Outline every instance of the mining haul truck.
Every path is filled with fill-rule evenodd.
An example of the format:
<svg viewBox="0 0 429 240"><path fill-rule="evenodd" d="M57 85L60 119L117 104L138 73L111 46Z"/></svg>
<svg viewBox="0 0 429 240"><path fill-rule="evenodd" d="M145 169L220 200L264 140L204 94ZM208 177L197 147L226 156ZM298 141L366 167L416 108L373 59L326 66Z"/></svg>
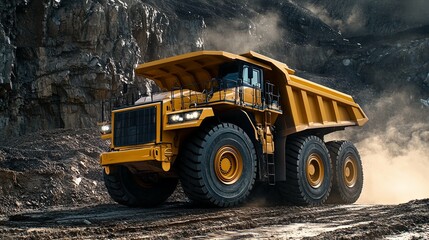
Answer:
<svg viewBox="0 0 429 240"><path fill-rule="evenodd" d="M110 140L110 150L101 154L100 161L104 169L104 180L109 194L116 202L127 206L148 207L163 203L174 192L179 181L186 195L192 202L208 206L228 207L238 205L246 200L256 183L266 186L271 185L285 202L300 205L319 205L327 201L340 204L353 203L359 198L363 184L362 164L358 151L352 143L344 140L324 142L324 135L353 126L363 126L368 120L364 112L351 96L298 77L286 64L254 52L238 55L221 51L198 51L141 64L135 70L136 75L153 80L159 87L159 92L140 97L127 106L113 108L108 118L101 125L101 138Z"/></svg>

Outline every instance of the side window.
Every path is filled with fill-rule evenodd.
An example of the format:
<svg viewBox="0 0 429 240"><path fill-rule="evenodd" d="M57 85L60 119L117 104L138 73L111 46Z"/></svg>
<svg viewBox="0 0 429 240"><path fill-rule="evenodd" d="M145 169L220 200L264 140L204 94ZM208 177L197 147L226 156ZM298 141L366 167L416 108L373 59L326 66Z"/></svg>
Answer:
<svg viewBox="0 0 429 240"><path fill-rule="evenodd" d="M250 80L248 75L249 71L249 67L247 65L243 65L243 70L242 75L243 83L246 85L251 85L251 80Z"/></svg>
<svg viewBox="0 0 429 240"><path fill-rule="evenodd" d="M255 87L261 88L261 73L260 69L255 69L254 67L253 72L253 78L251 80L251 85Z"/></svg>
<svg viewBox="0 0 429 240"><path fill-rule="evenodd" d="M246 86L261 88L262 84L261 83L262 76L261 75L261 69L257 68L251 68L251 67L247 65L243 65L242 70L242 74L243 84ZM250 72L250 77L249 75Z"/></svg>

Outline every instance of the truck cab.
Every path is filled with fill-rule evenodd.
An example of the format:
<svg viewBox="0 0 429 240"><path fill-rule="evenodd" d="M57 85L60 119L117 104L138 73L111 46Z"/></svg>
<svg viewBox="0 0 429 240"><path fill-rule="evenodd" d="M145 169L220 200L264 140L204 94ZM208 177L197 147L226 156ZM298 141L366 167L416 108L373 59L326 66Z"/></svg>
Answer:
<svg viewBox="0 0 429 240"><path fill-rule="evenodd" d="M220 70L219 81L218 85L220 86L219 90L227 89L230 88L243 87L243 100L246 104L255 105L262 105L265 96L264 92L265 88L264 87L263 72L261 68L252 65L247 63L236 61L237 62L227 63L220 66Z"/></svg>

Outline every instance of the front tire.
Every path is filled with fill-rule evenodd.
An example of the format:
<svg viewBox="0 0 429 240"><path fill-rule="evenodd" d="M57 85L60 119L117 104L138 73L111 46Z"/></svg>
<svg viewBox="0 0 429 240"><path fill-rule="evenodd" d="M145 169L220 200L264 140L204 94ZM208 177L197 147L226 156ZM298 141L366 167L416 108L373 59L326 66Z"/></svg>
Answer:
<svg viewBox="0 0 429 240"><path fill-rule="evenodd" d="M329 203L344 204L350 204L356 202L360 196L363 186L363 174L362 163L357 149L351 142L345 141L334 141L326 143L333 163L335 174L334 173L332 192L328 200Z"/></svg>
<svg viewBox="0 0 429 240"><path fill-rule="evenodd" d="M299 136L287 140L286 149L286 181L279 184L279 191L282 197L291 203L299 205L320 205L326 201L330 193L332 181L332 166L328 151L323 141L319 138L315 136Z"/></svg>
<svg viewBox="0 0 429 240"><path fill-rule="evenodd" d="M245 201L254 185L256 174L256 153L252 142L246 133L236 125L228 123L223 123L202 130L187 144L183 148L184 151L180 161L179 173L183 189L186 195L194 202L205 205L211 206L224 207L235 206Z"/></svg>
<svg viewBox="0 0 429 240"><path fill-rule="evenodd" d="M178 178L163 178L156 174L148 175L144 176L132 173L126 166L110 166L110 172L108 175L104 170L104 182L109 194L113 200L120 204L132 207L150 207L158 205L164 202L175 190L178 182Z"/></svg>

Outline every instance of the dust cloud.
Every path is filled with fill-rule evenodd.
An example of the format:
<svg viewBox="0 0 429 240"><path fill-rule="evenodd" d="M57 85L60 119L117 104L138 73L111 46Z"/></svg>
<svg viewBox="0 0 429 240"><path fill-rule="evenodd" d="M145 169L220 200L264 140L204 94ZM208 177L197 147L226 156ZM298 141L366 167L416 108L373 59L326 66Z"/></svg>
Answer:
<svg viewBox="0 0 429 240"><path fill-rule="evenodd" d="M336 19L332 18L327 10L323 7L319 5L311 4L307 4L303 6L315 15L326 24L330 26L343 32L357 32L363 29L366 23L366 19L363 16L361 7L359 5L355 5L351 10L351 14L344 19Z"/></svg>
<svg viewBox="0 0 429 240"><path fill-rule="evenodd" d="M408 27L417 27L428 24L429 6L429 1L425 0L396 1L386 0L372 1L374 0L361 0L348 3L341 1L334 1L323 4L317 3L315 5L313 0L303 4L303 7L307 9L322 20L326 24L347 34L362 34L371 30L367 28L373 28L372 31L391 31L394 29L398 30L400 29L404 30Z"/></svg>
<svg viewBox="0 0 429 240"><path fill-rule="evenodd" d="M403 203L413 199L429 198L429 187L427 177L429 170L429 157L427 154L427 146L415 139L411 139L412 148L409 145L404 147L409 151L405 154L395 155L384 146L385 142L384 136L375 136L356 144L360 150L364 166L365 181L363 192L358 203L383 204L392 204Z"/></svg>
<svg viewBox="0 0 429 240"><path fill-rule="evenodd" d="M403 203L415 199L429 198L429 186L428 182L429 170L429 109L421 104L419 100L414 98L412 94L406 93L392 93L364 107L370 120L365 128L352 129L335 136L335 138L352 139L359 151L363 162L364 174L364 188L358 203L363 204L394 204Z"/></svg>
<svg viewBox="0 0 429 240"><path fill-rule="evenodd" d="M279 15L272 13L259 15L245 22L238 20L231 20L229 19L218 21L214 27L208 27L205 32L204 42L207 47L214 49L220 49L231 52L238 53L244 53L250 51L248 50L258 51L280 40L284 30L278 26L279 22Z"/></svg>

